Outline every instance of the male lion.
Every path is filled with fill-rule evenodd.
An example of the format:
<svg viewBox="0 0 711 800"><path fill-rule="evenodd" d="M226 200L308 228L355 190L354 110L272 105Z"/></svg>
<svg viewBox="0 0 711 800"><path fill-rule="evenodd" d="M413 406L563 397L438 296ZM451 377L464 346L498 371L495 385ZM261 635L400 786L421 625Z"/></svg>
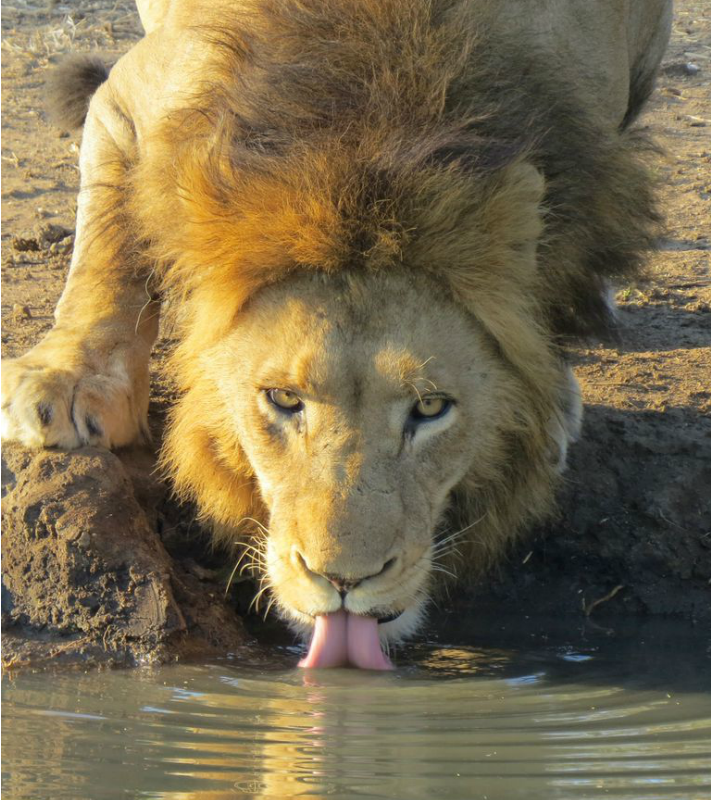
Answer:
<svg viewBox="0 0 711 800"><path fill-rule="evenodd" d="M194 499L222 538L245 540L244 523L257 519L266 533L249 544L282 615L305 634L315 630L305 666L390 667L383 648L417 628L434 575L454 543L460 552L463 578L487 567L521 529L548 512L569 444L578 434L581 409L578 388L561 350L561 334L602 332L610 322L609 284L634 275L658 225L649 180L641 159L646 143L629 129L650 92L670 30L671 0L159 0L139 8L148 35L117 63L90 103L81 152L82 179L73 262L52 330L30 353L4 365L4 434L29 446L124 446L147 437L148 361L158 328L159 292L178 310L181 338L170 367L183 393L167 428L161 459L179 494Z"/></svg>

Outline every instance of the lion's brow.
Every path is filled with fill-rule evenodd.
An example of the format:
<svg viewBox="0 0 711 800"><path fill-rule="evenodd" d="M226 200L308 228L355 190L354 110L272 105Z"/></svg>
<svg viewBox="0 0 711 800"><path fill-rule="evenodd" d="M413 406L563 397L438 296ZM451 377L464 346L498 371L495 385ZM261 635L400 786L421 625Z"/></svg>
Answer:
<svg viewBox="0 0 711 800"><path fill-rule="evenodd" d="M400 360L399 369L399 376L401 384L415 389L419 393L423 394L428 392L437 391L437 386L434 381L424 375L425 368L430 362L434 360L434 356L431 356L422 362L419 362L415 359L411 357L405 357Z"/></svg>
<svg viewBox="0 0 711 800"><path fill-rule="evenodd" d="M288 366L282 367L275 366L266 368L262 380L262 384L290 390L299 393L305 393L317 396L323 389L321 377L315 367L314 358L307 354L300 354Z"/></svg>
<svg viewBox="0 0 711 800"><path fill-rule="evenodd" d="M298 394L319 395L319 387L311 381L296 373L288 371L268 371L260 377L259 383L262 388L278 388L290 391Z"/></svg>

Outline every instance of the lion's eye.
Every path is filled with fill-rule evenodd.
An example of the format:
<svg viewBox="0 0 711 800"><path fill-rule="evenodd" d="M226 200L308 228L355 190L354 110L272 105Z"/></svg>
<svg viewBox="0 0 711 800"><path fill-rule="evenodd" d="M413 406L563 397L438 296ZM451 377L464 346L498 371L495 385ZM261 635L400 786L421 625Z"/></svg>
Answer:
<svg viewBox="0 0 711 800"><path fill-rule="evenodd" d="M452 405L452 401L444 397L439 397L435 396L422 398L413 408L411 412L411 417L415 420L432 420L443 416L448 412Z"/></svg>
<svg viewBox="0 0 711 800"><path fill-rule="evenodd" d="M270 402L281 410L292 413L297 413L303 409L303 403L299 397L294 393L288 390L280 389L268 389L267 396Z"/></svg>

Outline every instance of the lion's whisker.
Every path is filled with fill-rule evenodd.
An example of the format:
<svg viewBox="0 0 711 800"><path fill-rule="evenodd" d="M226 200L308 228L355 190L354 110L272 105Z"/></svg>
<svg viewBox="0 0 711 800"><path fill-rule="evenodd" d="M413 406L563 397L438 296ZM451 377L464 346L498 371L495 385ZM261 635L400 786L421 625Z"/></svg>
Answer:
<svg viewBox="0 0 711 800"><path fill-rule="evenodd" d="M224 598L226 598L229 592L232 583L242 560L241 556L235 565L232 570L228 579L224 593Z"/></svg>
<svg viewBox="0 0 711 800"><path fill-rule="evenodd" d="M479 518L468 525L438 541L433 544L432 549L432 554L438 557L456 551L458 555L462 555L460 551L451 546L463 538L465 534L469 532L474 527L484 520L486 513ZM449 545L451 549L446 549Z"/></svg>
<svg viewBox="0 0 711 800"><path fill-rule="evenodd" d="M257 525L263 535L267 536L271 534L271 532L263 523L256 519L252 517L248 516L244 516L239 521L238 525L240 525L244 522L251 522Z"/></svg>
<svg viewBox="0 0 711 800"><path fill-rule="evenodd" d="M248 613L254 608L258 613L259 609L259 602L263 594L272 588L271 583L265 578L263 578L262 581L264 585L261 587L252 600L248 608Z"/></svg>
<svg viewBox="0 0 711 800"><path fill-rule="evenodd" d="M237 562L238 565L243 562L246 557L250 558L253 563L256 560L264 560L264 554L259 550L255 548L245 548L241 554Z"/></svg>
<svg viewBox="0 0 711 800"><path fill-rule="evenodd" d="M271 609L276 602L276 598L273 594L268 603L265 611L263 616L263 620L266 621L266 619Z"/></svg>
<svg viewBox="0 0 711 800"><path fill-rule="evenodd" d="M433 563L430 567L430 571L441 573L455 580L457 579L457 575L453 572L445 568L438 564Z"/></svg>
<svg viewBox="0 0 711 800"><path fill-rule="evenodd" d="M456 541L446 543L438 544L432 548L432 555L438 557L452 553L456 553L461 556L461 552L458 547Z"/></svg>

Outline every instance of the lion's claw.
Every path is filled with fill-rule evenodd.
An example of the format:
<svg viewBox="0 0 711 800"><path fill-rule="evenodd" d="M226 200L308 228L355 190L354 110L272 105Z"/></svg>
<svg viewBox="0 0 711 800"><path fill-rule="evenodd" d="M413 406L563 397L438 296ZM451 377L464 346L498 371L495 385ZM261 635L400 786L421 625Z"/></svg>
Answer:
<svg viewBox="0 0 711 800"><path fill-rule="evenodd" d="M56 447L72 449L87 445L111 448L128 444L146 438L145 410L142 403L136 402L131 385L125 374L103 375L83 373L79 370L60 370L24 362L24 358L3 363L2 439L17 441L28 447Z"/></svg>

